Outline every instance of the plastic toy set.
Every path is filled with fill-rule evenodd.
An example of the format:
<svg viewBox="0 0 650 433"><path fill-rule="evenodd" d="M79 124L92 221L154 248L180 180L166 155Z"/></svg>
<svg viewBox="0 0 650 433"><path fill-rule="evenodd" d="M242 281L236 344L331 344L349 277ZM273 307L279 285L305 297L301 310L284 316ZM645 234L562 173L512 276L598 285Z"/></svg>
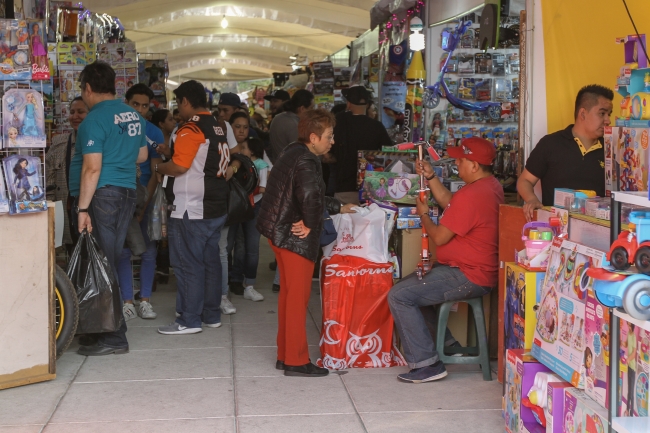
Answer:
<svg viewBox="0 0 650 433"><path fill-rule="evenodd" d="M505 333L505 349L528 349L532 347L535 324L535 306L539 303L545 272L531 272L513 263L506 263L504 323Z"/></svg>

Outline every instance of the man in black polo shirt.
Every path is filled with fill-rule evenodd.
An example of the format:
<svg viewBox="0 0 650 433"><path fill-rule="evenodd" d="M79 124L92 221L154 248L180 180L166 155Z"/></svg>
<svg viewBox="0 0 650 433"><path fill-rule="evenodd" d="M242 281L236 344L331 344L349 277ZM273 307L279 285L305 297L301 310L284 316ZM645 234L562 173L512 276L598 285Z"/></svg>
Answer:
<svg viewBox="0 0 650 433"><path fill-rule="evenodd" d="M517 182L517 190L525 201L524 212L528 221L532 219L533 211L544 206L553 206L554 188L568 188L578 190L594 190L600 197L605 195L604 154L602 142L605 127L609 125L613 106L613 92L608 88L598 85L589 85L582 88L578 93L575 104L575 124L569 125L566 129L547 135L540 140L529 156L524 170ZM542 180L542 201L540 202L533 190L534 186Z"/></svg>
<svg viewBox="0 0 650 433"><path fill-rule="evenodd" d="M345 204L350 203L359 203L357 184L357 156L359 150L379 150L384 146L392 146L393 143L381 122L366 116L370 95L369 91L364 86L354 86L342 91L347 101L347 111L337 114L334 135L335 142L330 152L330 158L323 160L328 163L335 162L335 196Z"/></svg>

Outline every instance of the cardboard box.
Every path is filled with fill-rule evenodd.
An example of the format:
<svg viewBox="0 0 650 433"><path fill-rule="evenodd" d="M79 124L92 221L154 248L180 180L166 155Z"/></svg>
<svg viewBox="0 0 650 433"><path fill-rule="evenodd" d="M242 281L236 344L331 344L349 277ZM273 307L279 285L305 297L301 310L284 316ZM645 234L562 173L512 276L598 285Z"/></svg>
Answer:
<svg viewBox="0 0 650 433"><path fill-rule="evenodd" d="M582 391L574 388L565 388L565 399L563 415L564 425L564 432L577 433L604 433L609 426L608 421L607 411L596 403Z"/></svg>
<svg viewBox="0 0 650 433"><path fill-rule="evenodd" d="M398 209L397 214L397 218L419 218L417 211L415 206L397 206ZM439 213L438 207L434 206L429 212L430 217L437 217Z"/></svg>
<svg viewBox="0 0 650 433"><path fill-rule="evenodd" d="M605 157L606 167L611 167L611 174L606 171L606 190L635 191L648 191L648 159L650 155L648 148L650 128L636 128L620 126L606 128L604 136L605 146ZM617 165L621 174L619 179L614 179Z"/></svg>
<svg viewBox="0 0 650 433"><path fill-rule="evenodd" d="M533 414L532 410L522 405L522 398L526 395L533 385L535 379L535 375L539 372L547 372L550 370L540 363L530 355L529 351L522 349L510 349L506 351L506 375L505 392L503 406L506 432L511 433L520 433L526 431L523 426L533 427L538 424Z"/></svg>
<svg viewBox="0 0 650 433"><path fill-rule="evenodd" d="M565 209L569 209L575 198L575 190L570 189L566 188L555 188L554 193L554 201L553 206Z"/></svg>
<svg viewBox="0 0 650 433"><path fill-rule="evenodd" d="M575 387L582 389L585 385L585 367L584 362L585 340L584 336L586 295L588 290L592 290L593 280L586 275L586 270L591 267L599 267L606 257L603 252L566 240L555 238L552 244L548 268L545 278L538 310L532 350L533 356Z"/></svg>
<svg viewBox="0 0 650 433"><path fill-rule="evenodd" d="M541 294L545 272L531 272L511 262L506 264L504 319L505 321L505 349L531 349L536 321L534 306L540 302Z"/></svg>
<svg viewBox="0 0 650 433"><path fill-rule="evenodd" d="M422 228L421 218L417 217L418 218L397 218L396 225L396 229L417 229ZM431 217L431 219L436 225L438 222L438 217Z"/></svg>
<svg viewBox="0 0 650 433"><path fill-rule="evenodd" d="M604 307L590 294L587 295L585 314L585 335L586 343L584 358L586 374L585 393L604 408L608 407L608 397L610 388L609 383L610 372L609 339L609 326L610 320L609 309Z"/></svg>
<svg viewBox="0 0 650 433"><path fill-rule="evenodd" d="M547 385L547 404L545 408L546 426L546 433L564 433L564 419L563 417L565 397L565 389L570 387L573 388L570 383L563 381L561 382L549 382Z"/></svg>
<svg viewBox="0 0 650 433"><path fill-rule="evenodd" d="M444 179L442 183L450 192L454 193L461 189L461 188L465 186L465 182L460 180L454 180Z"/></svg>
<svg viewBox="0 0 650 433"><path fill-rule="evenodd" d="M620 318L620 367L621 381L620 385L621 399L618 416L648 417L648 403L649 395L648 386L650 371L650 333Z"/></svg>

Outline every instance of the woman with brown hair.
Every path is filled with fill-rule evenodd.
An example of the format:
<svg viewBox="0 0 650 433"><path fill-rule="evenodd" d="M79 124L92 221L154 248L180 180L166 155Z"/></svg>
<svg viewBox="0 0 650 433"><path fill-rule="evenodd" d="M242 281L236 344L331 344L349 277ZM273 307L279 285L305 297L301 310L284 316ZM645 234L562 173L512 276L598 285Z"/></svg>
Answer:
<svg viewBox="0 0 650 433"><path fill-rule="evenodd" d="M323 213L325 209L330 213L352 213L353 204L343 205L334 198L326 197L319 156L328 153L334 141L333 128L335 123L334 116L324 110L308 110L302 114L298 126L298 141L291 143L277 160L269 177L257 224L258 231L267 238L276 256L280 270L282 289L279 296L277 345L278 349L276 368L285 371L285 376L317 377L328 375L328 370L314 365L310 361L305 327L307 306L311 290L312 275L320 246L320 237L323 226Z"/></svg>

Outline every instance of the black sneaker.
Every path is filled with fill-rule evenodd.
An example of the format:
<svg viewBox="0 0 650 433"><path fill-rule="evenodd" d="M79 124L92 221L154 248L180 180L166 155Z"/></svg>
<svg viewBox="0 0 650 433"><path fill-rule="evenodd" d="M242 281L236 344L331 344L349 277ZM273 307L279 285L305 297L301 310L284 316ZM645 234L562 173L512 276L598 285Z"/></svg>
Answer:
<svg viewBox="0 0 650 433"><path fill-rule="evenodd" d="M445 346L445 348L453 348L455 349L464 347L457 341L455 341L455 342L448 346ZM461 353L452 353L454 354L450 354L450 356L455 357L461 357L464 355Z"/></svg>
<svg viewBox="0 0 650 433"><path fill-rule="evenodd" d="M278 293L280 290L280 285L278 284L273 284L272 287L272 292L274 293Z"/></svg>
<svg viewBox="0 0 650 433"><path fill-rule="evenodd" d="M315 365L310 362L310 363L300 366L294 366L284 365L284 376L309 377L323 377L329 375L329 370L325 368L321 368Z"/></svg>
<svg viewBox="0 0 650 433"><path fill-rule="evenodd" d="M447 376L447 371L442 361L439 361L434 364L425 367L413 369L408 373L398 374L398 378L404 381L414 383L422 383L441 379Z"/></svg>
<svg viewBox="0 0 650 433"><path fill-rule="evenodd" d="M229 282L229 292L236 295L241 296L243 296L245 288L244 287L242 283L243 282Z"/></svg>

